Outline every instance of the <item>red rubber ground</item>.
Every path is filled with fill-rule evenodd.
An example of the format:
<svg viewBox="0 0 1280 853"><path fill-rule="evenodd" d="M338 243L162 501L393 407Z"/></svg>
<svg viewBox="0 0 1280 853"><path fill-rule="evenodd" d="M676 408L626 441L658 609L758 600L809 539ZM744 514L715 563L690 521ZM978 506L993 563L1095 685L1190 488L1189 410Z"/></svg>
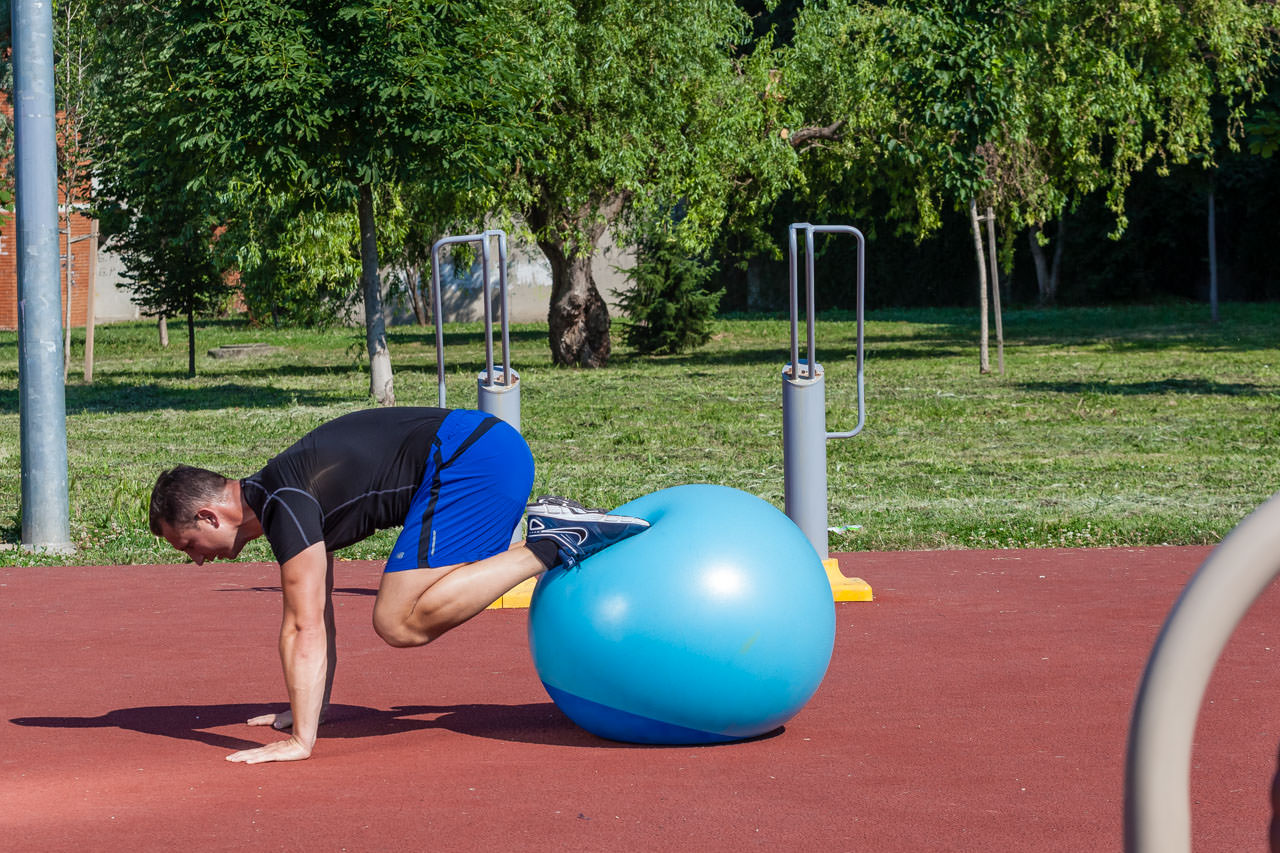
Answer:
<svg viewBox="0 0 1280 853"><path fill-rule="evenodd" d="M780 734L753 742L701 748L639 748L604 742L577 729L549 703L529 662L523 610L488 611L427 649L397 650L383 646L368 626L377 564L338 563L339 661L335 695L344 719L323 728L315 756L305 763L248 767L223 761L225 753L276 735L241 723L250 715L281 706L282 684L275 648L280 599L273 565L237 565L0 569L4 648L0 663L0 848L19 851L286 850L311 851L623 850L1004 851L1113 851L1121 849L1123 754L1134 689L1159 626L1207 549L897 553L841 555L842 568L871 582L876 601L837 605L837 646L827 679L813 700ZM1193 779L1196 850L1265 851L1277 738L1275 689L1280 598L1269 592L1236 633L1215 675L1201 718Z"/></svg>

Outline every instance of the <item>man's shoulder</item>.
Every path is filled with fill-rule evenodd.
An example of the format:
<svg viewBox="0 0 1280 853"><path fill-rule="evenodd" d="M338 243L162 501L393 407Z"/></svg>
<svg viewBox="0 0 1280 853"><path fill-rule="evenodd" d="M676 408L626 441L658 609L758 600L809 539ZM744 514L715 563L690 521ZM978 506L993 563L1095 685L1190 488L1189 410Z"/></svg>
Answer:
<svg viewBox="0 0 1280 853"><path fill-rule="evenodd" d="M275 462L278 457L261 470L240 480L241 495L259 515L271 503L279 501L287 504L306 503L318 504L317 499L306 486L304 482L281 475L283 468Z"/></svg>
<svg viewBox="0 0 1280 853"><path fill-rule="evenodd" d="M324 539L324 511L317 497L304 487L288 483L271 476L272 468L270 464L262 470L241 480L241 491L243 498L256 515L278 562L282 563L308 546Z"/></svg>

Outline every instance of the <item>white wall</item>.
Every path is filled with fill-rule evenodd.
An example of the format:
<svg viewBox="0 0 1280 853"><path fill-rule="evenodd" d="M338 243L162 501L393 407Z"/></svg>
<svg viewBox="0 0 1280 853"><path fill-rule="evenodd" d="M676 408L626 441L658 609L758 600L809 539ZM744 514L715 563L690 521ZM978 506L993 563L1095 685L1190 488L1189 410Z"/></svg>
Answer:
<svg viewBox="0 0 1280 853"><path fill-rule="evenodd" d="M508 271L508 296L512 322L546 322L551 286L550 265L536 245L512 240L509 244ZM142 314L122 285L124 281L121 261L108 244L99 248L95 276L95 322L104 323L141 319ZM462 275L454 277L447 261L442 266L444 273L444 322L478 321L484 317L479 263ZM607 232L593 263L593 274L597 288L608 305L611 316L619 316L618 295L630 282L614 267L629 268L634 264L634 251L617 247ZM410 324L417 321L404 294L389 294L384 276L384 313L389 324ZM363 305L358 301L350 323L363 325ZM492 281L496 292L496 251L491 259Z"/></svg>
<svg viewBox="0 0 1280 853"><path fill-rule="evenodd" d="M123 280L123 269L119 256L110 250L109 246L99 246L94 277L94 310L95 322L104 323L135 320L141 317L140 309L130 299L130 293L121 286Z"/></svg>
<svg viewBox="0 0 1280 853"><path fill-rule="evenodd" d="M550 265L536 245L510 240L508 248L508 298L511 322L546 322L551 289ZM442 262L443 318L446 323L483 320L482 280L478 262L460 275L454 274L446 252ZM628 280L615 267L630 268L634 263L634 251L617 247L607 233L601 242L601 250L593 261L593 276L598 289L608 305L611 316L618 316L617 294L628 286ZM389 324L415 323L415 317L405 295L388 293L384 287L384 311ZM491 282L496 294L497 274L496 250L491 258ZM363 323L363 310L358 310L353 322Z"/></svg>

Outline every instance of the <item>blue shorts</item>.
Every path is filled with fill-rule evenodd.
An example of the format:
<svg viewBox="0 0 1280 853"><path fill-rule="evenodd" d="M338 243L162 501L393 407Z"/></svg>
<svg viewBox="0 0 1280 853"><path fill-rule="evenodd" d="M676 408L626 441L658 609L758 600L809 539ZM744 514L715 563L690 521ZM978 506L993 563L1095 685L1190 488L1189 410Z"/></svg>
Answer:
<svg viewBox="0 0 1280 853"><path fill-rule="evenodd" d="M434 568L481 560L507 550L524 511L533 484L534 466L531 452L521 434L505 422L479 411L457 410L449 413L438 429L421 484L414 497L400 535L384 570L390 572L429 567Z"/></svg>

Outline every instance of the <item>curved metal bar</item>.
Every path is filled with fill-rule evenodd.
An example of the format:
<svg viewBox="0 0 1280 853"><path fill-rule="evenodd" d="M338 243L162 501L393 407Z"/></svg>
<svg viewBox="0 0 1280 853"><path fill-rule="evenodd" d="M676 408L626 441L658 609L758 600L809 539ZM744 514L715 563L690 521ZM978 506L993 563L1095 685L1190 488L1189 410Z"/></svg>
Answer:
<svg viewBox="0 0 1280 853"><path fill-rule="evenodd" d="M791 319L790 362L783 374L783 441L785 510L824 560L828 558L827 439L852 437L862 430L866 418L864 398L863 365L864 264L865 242L861 233L851 226L817 226L807 223L794 223L789 230L790 311ZM852 234L858 239L857 254L857 397L858 423L854 430L841 433L826 433L825 379L816 355L816 332L815 237L817 233ZM802 372L799 350L799 319L798 234L804 231L806 311L806 358Z"/></svg>
<svg viewBox="0 0 1280 853"><path fill-rule="evenodd" d="M1145 670L1136 699L1128 744L1125 787L1125 849L1131 853L1191 853L1190 778L1193 739L1200 708L1214 667L1233 631L1255 600L1280 573L1280 493L1276 494L1237 526L1210 555L1185 588L1163 626Z"/></svg>
<svg viewBox="0 0 1280 853"><path fill-rule="evenodd" d="M789 229L789 271L790 325L790 354L791 378L800 379L798 340L798 315L799 311L798 290L797 245L797 231L812 227L807 223L793 223Z"/></svg>
<svg viewBox="0 0 1280 853"><path fill-rule="evenodd" d="M485 328L485 357L486 375L490 383L494 382L492 329L493 323L491 285L489 269L490 261L490 231L485 231L480 239L482 280L483 315Z"/></svg>
<svg viewBox="0 0 1280 853"><path fill-rule="evenodd" d="M493 345L493 322L490 265L491 240L496 237L498 241L498 279L501 310L502 386L514 384L510 361L509 302L507 288L507 250L506 233L500 229L489 229L481 233L444 237L434 243L431 251L433 312L435 316L439 407L446 407L443 343L442 298L440 276L440 251L444 246L469 243L480 243L485 332L485 361L487 382L499 385L495 380Z"/></svg>
<svg viewBox="0 0 1280 853"><path fill-rule="evenodd" d="M483 239L483 235L463 235L440 238L432 246L431 254L432 274L432 299L436 336L436 352L438 383L438 405L442 408L446 408L446 390L444 370L444 360L442 302L439 255L440 249L447 245L473 242Z"/></svg>
<svg viewBox="0 0 1280 853"><path fill-rule="evenodd" d="M789 228L791 324L791 352L792 378L801 378L798 360L798 316L797 231L805 232L805 244L807 365L802 378L813 379L817 376L816 346L815 275L815 235L820 233L853 235L857 241L856 266L856 403L858 419L854 428L846 431L824 433L827 440L853 437L863 430L866 420L864 364L865 278L865 237L856 227L842 225L814 225L807 223L794 223Z"/></svg>
<svg viewBox="0 0 1280 853"><path fill-rule="evenodd" d="M865 262L865 237L858 229L851 226L819 226L816 230L853 235L857 242L856 265L856 391L857 423L852 430L840 432L828 432L826 436L828 440L849 438L858 434L863 430L866 420L864 366Z"/></svg>
<svg viewBox="0 0 1280 853"><path fill-rule="evenodd" d="M810 226L805 229L806 239L805 257L806 265L806 289L807 377L813 380L817 368L815 330L816 319L815 312L815 246L814 235L819 226Z"/></svg>
<svg viewBox="0 0 1280 853"><path fill-rule="evenodd" d="M509 305L507 283L507 236L504 230L495 229L485 232L498 238L498 266L499 288L501 307L501 343L503 358L503 367L502 382L504 386L512 384L512 373L510 359Z"/></svg>

